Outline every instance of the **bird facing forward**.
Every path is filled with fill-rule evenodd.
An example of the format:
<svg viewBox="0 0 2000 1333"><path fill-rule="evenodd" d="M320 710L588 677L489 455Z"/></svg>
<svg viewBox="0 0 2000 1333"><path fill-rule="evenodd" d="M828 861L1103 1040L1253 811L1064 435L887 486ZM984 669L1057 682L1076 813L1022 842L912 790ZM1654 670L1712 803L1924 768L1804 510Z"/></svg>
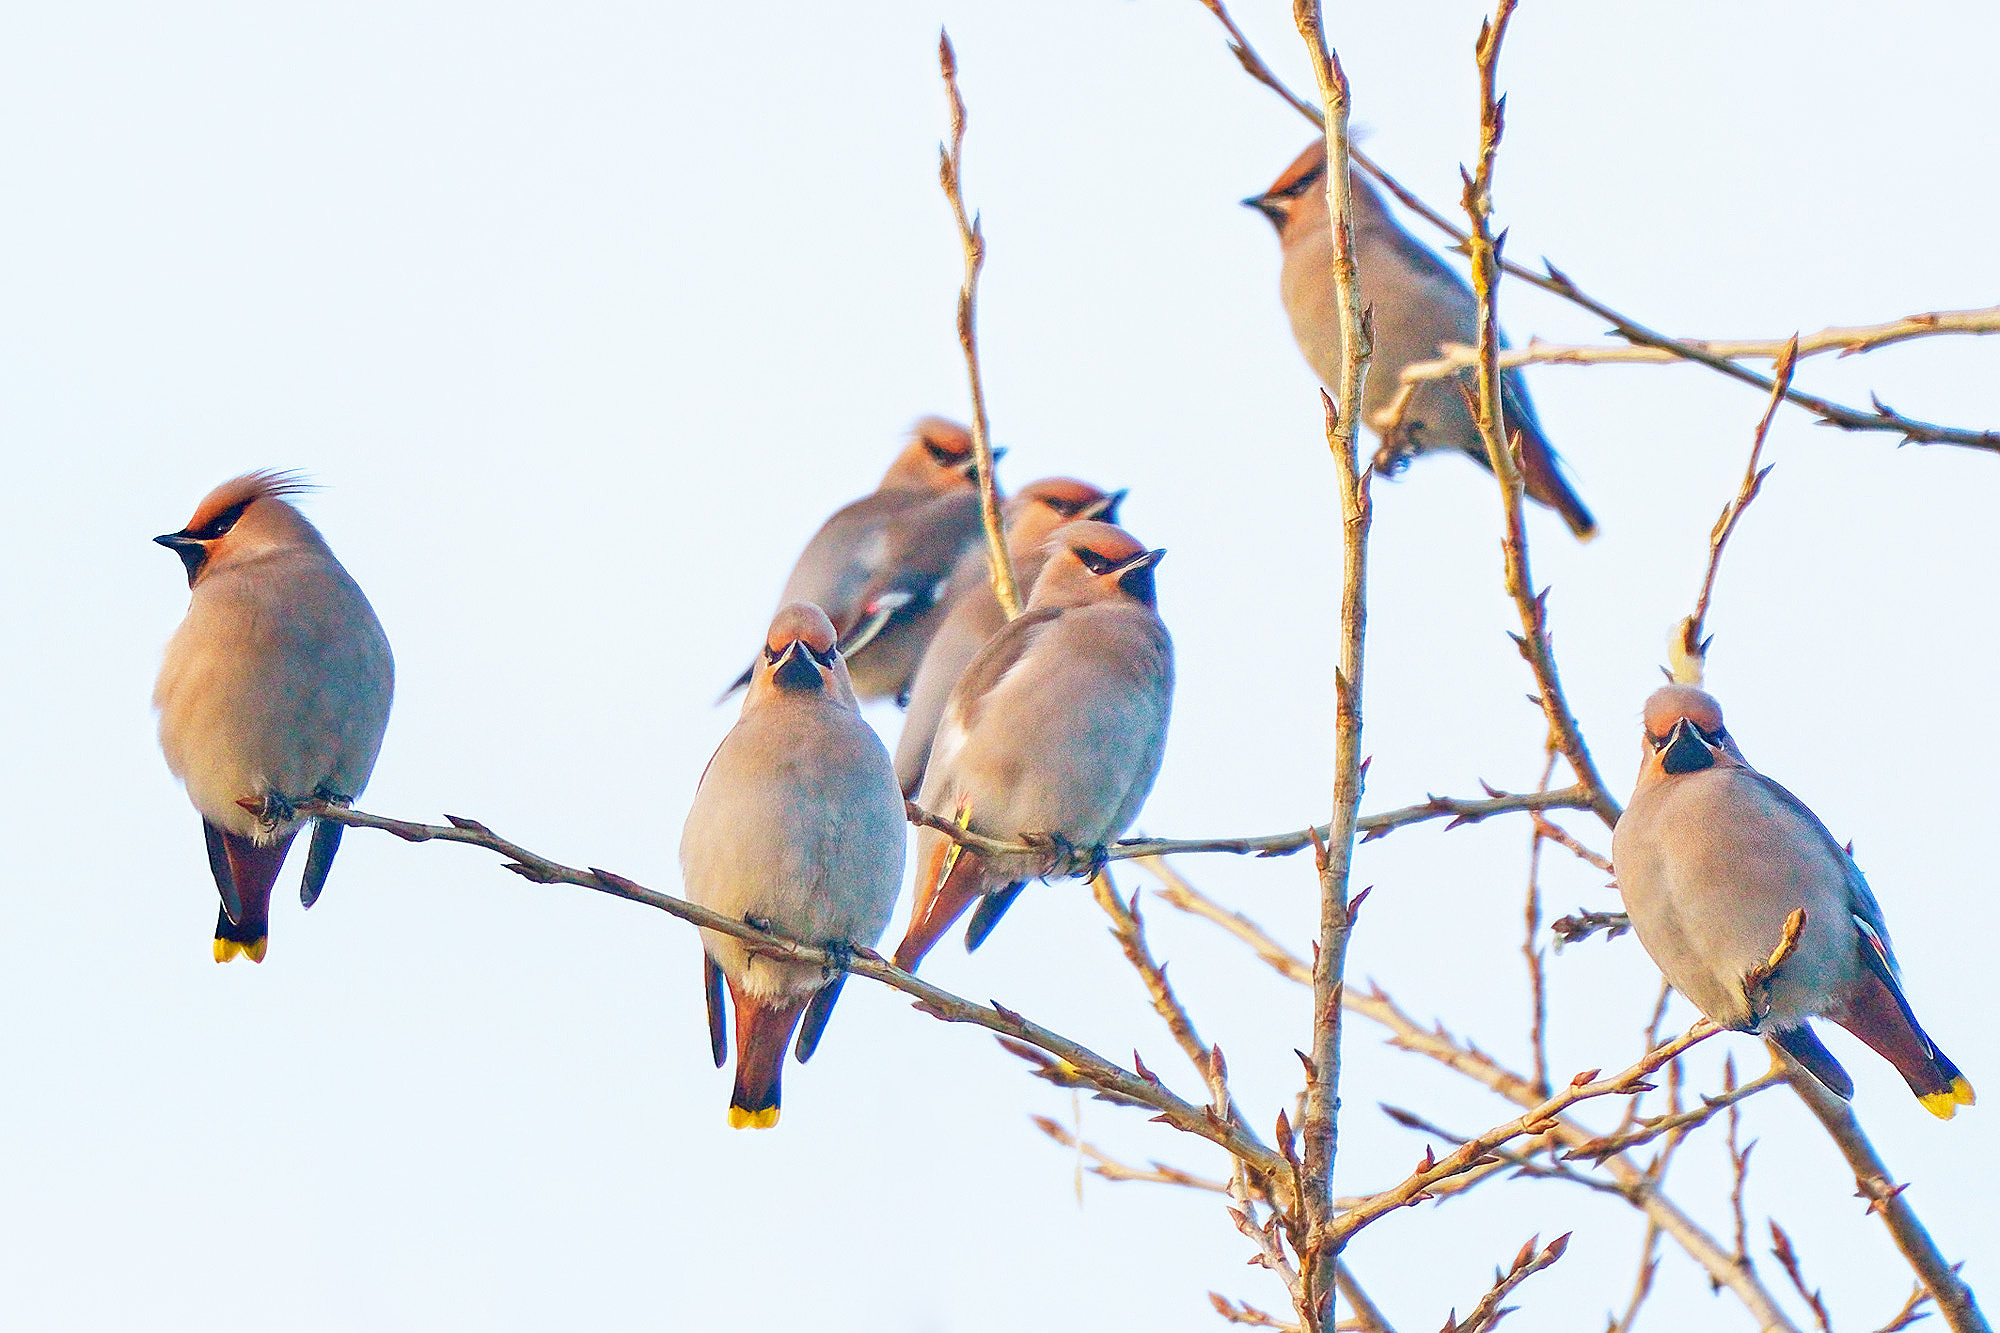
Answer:
<svg viewBox="0 0 2000 1333"><path fill-rule="evenodd" d="M1613 833L1616 879L1638 938L1671 985L1719 1026L1765 1034L1834 1094L1851 1098L1853 1081L1810 1028L1810 1017L1826 1017L1848 1031L1895 1066L1926 1109L1944 1119L1975 1099L1971 1085L1921 1028L1907 1000L1881 909L1858 868L1817 817L1789 791L1751 767L1724 726L1720 705L1693 685L1669 685L1652 694L1645 707L1641 770L1632 799ZM1768 978L1762 975L1796 909L1805 913L1797 944Z"/></svg>
<svg viewBox="0 0 2000 1333"><path fill-rule="evenodd" d="M1049 538L1047 560L1024 610L979 650L954 687L939 725L920 795L923 807L981 835L1035 845L1033 855L987 855L966 849L934 828L920 831L915 905L910 926L894 957L897 965L911 971L955 920L978 904L966 933L967 950L978 948L1030 878L1089 873L1102 848L1129 828L1154 783L1162 761L1174 680L1172 643L1156 609L1154 567L1165 552L1149 550L1117 526L1086 520L1061 527Z"/></svg>
<svg viewBox="0 0 2000 1333"><path fill-rule="evenodd" d="M293 807L311 798L345 806L362 792L374 767L390 712L394 672L389 644L367 599L308 520L284 498L307 488L296 476L266 470L227 481L206 496L183 529L153 539L181 557L192 589L188 613L167 647L154 695L164 756L202 818L209 863L221 903L212 952L219 963L243 954L260 963L266 954L270 893L302 821ZM300 895L309 909L323 889L344 830L341 824L316 819Z"/></svg>
<svg viewBox="0 0 2000 1333"><path fill-rule="evenodd" d="M1376 467L1391 474L1412 456L1442 449L1462 451L1484 467L1491 463L1464 390L1474 383L1471 370L1418 385L1396 422L1383 420L1401 391L1401 373L1410 365L1436 359L1442 343L1476 344L1478 304L1463 278L1400 226L1367 181L1352 175L1352 214L1355 260L1363 301L1372 311L1373 349L1362 402L1363 420L1383 438ZM1281 294L1297 343L1315 374L1331 389L1339 384L1342 336L1333 276L1333 247L1325 188L1326 144L1316 139L1263 194L1241 201L1265 215L1277 230L1283 253ZM1501 394L1506 431L1518 434L1526 495L1558 512L1579 540L1593 537L1597 525L1563 475L1517 369L1502 374Z"/></svg>
<svg viewBox="0 0 2000 1333"><path fill-rule="evenodd" d="M679 856L690 900L762 929L837 949L874 946L887 926L901 880L906 842L904 808L883 743L861 718L831 621L816 605L791 603L777 612L753 671L742 713L708 763L685 824ZM754 953L735 937L703 929L705 989L712 1050L718 1068L727 1060L725 984L736 1013L737 1062L729 1118L732 1127L765 1128L778 1123L780 1079L786 1046L798 1029L797 1060L813 1055L846 975Z"/></svg>

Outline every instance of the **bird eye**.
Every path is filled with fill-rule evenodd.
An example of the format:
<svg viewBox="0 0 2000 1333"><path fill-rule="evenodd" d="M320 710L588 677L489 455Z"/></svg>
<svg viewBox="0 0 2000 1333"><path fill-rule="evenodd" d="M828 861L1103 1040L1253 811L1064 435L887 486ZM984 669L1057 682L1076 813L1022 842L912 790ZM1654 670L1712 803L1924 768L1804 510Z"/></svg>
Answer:
<svg viewBox="0 0 2000 1333"><path fill-rule="evenodd" d="M802 641L801 644L812 659L822 667L831 668L835 659L837 648L832 644L823 652L815 650L810 644Z"/></svg>
<svg viewBox="0 0 2000 1333"><path fill-rule="evenodd" d="M1299 198L1310 188L1322 180L1324 174L1323 169L1317 168L1303 175L1296 181L1280 189L1271 191L1272 196L1292 199Z"/></svg>
<svg viewBox="0 0 2000 1333"><path fill-rule="evenodd" d="M1101 575L1109 572L1116 566L1115 562L1085 547L1072 548L1079 559L1092 574Z"/></svg>
<svg viewBox="0 0 2000 1333"><path fill-rule="evenodd" d="M205 542L219 539L227 534L236 524L253 501L245 500L223 511L208 523L197 529L189 529L185 535L192 539Z"/></svg>
<svg viewBox="0 0 2000 1333"><path fill-rule="evenodd" d="M1044 498L1043 503L1061 516L1074 518L1085 507L1079 502L1053 497Z"/></svg>
<svg viewBox="0 0 2000 1333"><path fill-rule="evenodd" d="M927 441L925 445L926 451L940 467L955 467L963 464L967 455Z"/></svg>
<svg viewBox="0 0 2000 1333"><path fill-rule="evenodd" d="M1656 752L1664 749L1668 743L1670 737L1661 737L1655 736L1650 733L1646 733L1646 738L1652 749Z"/></svg>

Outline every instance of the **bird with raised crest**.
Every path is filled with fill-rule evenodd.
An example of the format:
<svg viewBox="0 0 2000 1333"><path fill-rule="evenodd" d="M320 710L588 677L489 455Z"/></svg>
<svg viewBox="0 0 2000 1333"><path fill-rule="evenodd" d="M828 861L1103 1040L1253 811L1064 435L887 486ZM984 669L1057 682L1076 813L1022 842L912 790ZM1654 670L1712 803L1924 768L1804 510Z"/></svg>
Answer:
<svg viewBox="0 0 2000 1333"><path fill-rule="evenodd" d="M375 765L390 712L394 672L390 647L371 605L313 525L285 498L309 488L293 474L265 471L234 478L211 491L182 530L153 539L179 555L192 590L187 615L168 644L154 693L162 750L202 819L210 869L221 903L212 950L218 963L242 955L260 963L266 955L270 896L293 839L306 822L294 808L311 799L344 806L360 795ZM301 888L301 902L310 909L324 888L344 826L316 819Z"/></svg>

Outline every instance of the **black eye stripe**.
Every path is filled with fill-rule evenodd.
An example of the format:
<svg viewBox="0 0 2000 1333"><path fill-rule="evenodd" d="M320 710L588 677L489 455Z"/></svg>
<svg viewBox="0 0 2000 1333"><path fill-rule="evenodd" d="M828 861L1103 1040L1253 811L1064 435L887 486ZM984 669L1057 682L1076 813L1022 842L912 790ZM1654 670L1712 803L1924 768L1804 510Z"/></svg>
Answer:
<svg viewBox="0 0 2000 1333"><path fill-rule="evenodd" d="M1072 549L1079 559L1091 573L1101 575L1106 573L1116 567L1116 562L1109 559L1087 548L1078 547Z"/></svg>
<svg viewBox="0 0 2000 1333"><path fill-rule="evenodd" d="M1271 192L1273 196L1291 199L1295 199L1301 196L1316 183L1323 179L1323 170L1314 170L1282 189Z"/></svg>
<svg viewBox="0 0 2000 1333"><path fill-rule="evenodd" d="M200 528L186 530L185 535L197 541L210 541L219 539L233 529L253 500L245 500L225 510L214 519Z"/></svg>

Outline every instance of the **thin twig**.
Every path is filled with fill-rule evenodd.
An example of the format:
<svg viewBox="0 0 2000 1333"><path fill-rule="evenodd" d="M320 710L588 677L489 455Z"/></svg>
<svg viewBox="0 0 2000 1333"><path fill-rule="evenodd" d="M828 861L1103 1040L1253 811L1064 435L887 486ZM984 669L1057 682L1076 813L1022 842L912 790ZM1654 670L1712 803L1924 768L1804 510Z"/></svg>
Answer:
<svg viewBox="0 0 2000 1333"><path fill-rule="evenodd" d="M1598 1164L1616 1180L1623 1197L1661 1227L1720 1287L1726 1287L1744 1303L1760 1329L1797 1333L1796 1327L1756 1275L1737 1266L1719 1243L1648 1180L1643 1171L1621 1153ZM1349 986L1343 994L1344 1009L1388 1028L1392 1045L1436 1061L1523 1107L1534 1107L1542 1100L1530 1082L1474 1048L1456 1042L1442 1029L1420 1025L1377 988L1365 993ZM1166 885L1159 895L1172 906L1217 925L1249 946L1273 970L1295 982L1310 985L1310 966L1248 918L1221 906L1195 888L1162 860L1144 863ZM1601 1137L1568 1117L1557 1117L1552 1136L1569 1146L1584 1145Z"/></svg>
<svg viewBox="0 0 2000 1333"><path fill-rule="evenodd" d="M1501 814L1559 809L1591 809L1592 794L1579 784L1543 792L1507 793L1488 787L1488 799L1475 799L1429 796L1425 802L1359 817L1355 825L1367 842L1403 827L1448 818L1447 831ZM1289 855L1316 845L1331 844L1331 824L1310 829L1245 837L1209 839L1125 839L1104 849L1105 860L1144 859L1167 855L1218 853L1272 857ZM1038 849L1027 844L982 835L910 802L905 804L910 823L939 831L967 848L992 855L1035 855Z"/></svg>
<svg viewBox="0 0 2000 1333"><path fill-rule="evenodd" d="M1531 814L1531 821L1542 839L1553 842L1569 851L1580 860L1607 874L1613 873L1614 868L1610 859L1588 847L1564 829L1535 812Z"/></svg>
<svg viewBox="0 0 2000 1333"><path fill-rule="evenodd" d="M986 248L978 215L968 216L962 193L962 148L966 119L965 106L957 83L955 52L946 32L940 29L939 63L948 94L950 113L950 144L940 144L940 181L952 207L964 255L964 273L957 306L957 330L968 373L971 401L971 431L992 586L998 603L1010 620L1020 614L1022 604L1018 584L1005 541L976 338L976 294Z"/></svg>
<svg viewBox="0 0 2000 1333"><path fill-rule="evenodd" d="M1622 1317L1616 1319L1608 1326L1607 1333L1630 1333L1639 1312L1651 1292L1660 1262L1657 1253L1660 1230L1657 1224L1649 1219L1643 1238L1633 1292Z"/></svg>
<svg viewBox="0 0 2000 1333"><path fill-rule="evenodd" d="M1544 259L1545 274L1501 259L1502 271L1576 305L1609 322L1613 332L1638 347L1651 349L1673 359L1696 363L1769 393L1774 381L1751 370L1700 340L1679 339L1657 332L1585 293L1568 275ZM1967 430L1928 423L1897 413L1874 397L1872 411L1853 408L1792 388L1784 396L1829 424L1846 430L1891 432L1908 442L1946 444L2000 453L2000 431ZM1290 91L1251 48L1219 0L1200 0L1229 31L1232 51L1244 69L1317 126L1322 114ZM1416 214L1452 238L1456 249L1467 250L1468 234L1414 194L1358 148L1350 148L1352 159ZM1740 355L1761 355L1750 350Z"/></svg>
<svg viewBox="0 0 2000 1333"><path fill-rule="evenodd" d="M1682 622L1675 653L1675 678L1689 684L1700 684L1708 645L1703 631L1724 549L1748 505L1755 499L1774 465L1758 466L1774 416L1792 379L1798 353L1796 336L1775 362L1773 393L1756 428L1744 477L1736 495L1725 505L1711 531L1706 569L1693 613Z"/></svg>
<svg viewBox="0 0 2000 1333"><path fill-rule="evenodd" d="M1342 1242L1391 1211L1427 1198L1430 1187L1482 1164L1482 1159L1493 1149L1518 1137L1547 1133L1556 1128L1556 1116L1578 1102L1610 1095L1632 1095L1652 1088L1647 1078L1685 1051L1725 1030L1703 1017L1688 1032L1653 1051L1627 1069L1609 1077L1599 1077L1596 1069L1577 1074L1564 1089L1528 1108L1525 1113L1472 1137L1428 1169L1414 1172L1397 1185L1372 1197L1365 1205L1345 1211L1330 1228Z"/></svg>
<svg viewBox="0 0 2000 1333"><path fill-rule="evenodd" d="M1353 1316L1343 1327L1352 1327L1362 1333L1396 1333L1393 1327L1354 1277L1343 1259L1335 1262L1335 1280L1339 1294L1348 1304Z"/></svg>
<svg viewBox="0 0 2000 1333"><path fill-rule="evenodd" d="M1229 1191L1228 1183L1199 1176L1157 1161L1150 1162L1145 1168L1131 1166L1113 1157L1096 1145L1085 1140L1049 1117L1036 1115L1030 1118L1038 1129L1061 1145L1074 1150L1090 1162L1089 1171L1108 1181L1124 1183L1155 1183L1226 1195Z"/></svg>
<svg viewBox="0 0 2000 1333"><path fill-rule="evenodd" d="M1549 1090L1547 1047L1547 991L1540 937L1542 910L1541 892L1539 880L1545 821L1535 816L1532 826L1524 907L1524 937L1522 949L1528 972L1530 999L1529 1041L1533 1083L1546 1094ZM1545 764L1537 789L1546 791L1552 778L1557 760L1557 752L1552 746L1547 752Z"/></svg>
<svg viewBox="0 0 2000 1333"><path fill-rule="evenodd" d="M1791 338L1733 340L1688 338L1677 341L1725 358L1777 361L1796 339L1799 360L1832 353L1842 358L1915 339L1936 336L1979 336L2000 333L2000 306L1919 313L1872 325L1834 326ZM1499 362L1504 370L1531 365L1668 364L1686 360L1671 350L1628 344L1556 344L1533 338L1525 347L1502 351ZM1477 349L1464 344L1444 343L1436 359L1407 365L1398 378L1407 384L1448 379L1478 364Z"/></svg>
<svg viewBox="0 0 2000 1333"><path fill-rule="evenodd" d="M1323 394L1326 441L1336 466L1343 533L1343 552L1338 661L1332 685L1335 706L1332 811L1323 851L1317 851L1320 909L1313 972L1312 1036L1301 1130L1304 1140L1302 1181L1304 1244L1299 1248L1301 1285L1296 1305L1304 1328L1319 1329L1332 1305L1333 1273L1346 1237L1333 1220L1332 1179L1337 1153L1344 964L1359 899L1350 901L1350 877L1365 767L1361 756L1368 541L1372 515L1371 474L1360 466L1358 439L1364 382L1372 342L1355 260L1348 127L1351 93L1341 62L1326 40L1319 0L1294 0L1294 18L1314 69L1322 107L1328 169L1324 175L1332 250L1333 286L1342 340L1337 399Z"/></svg>
<svg viewBox="0 0 2000 1333"><path fill-rule="evenodd" d="M1914 1286L1909 1296L1893 1317L1874 1333L1897 1333L1922 1319L1929 1317L1929 1312L1921 1308L1931 1300L1930 1293L1919 1283Z"/></svg>
<svg viewBox="0 0 2000 1333"><path fill-rule="evenodd" d="M497 835L478 821L448 815L449 827L391 819L317 800L298 804L299 813L357 828L378 829L412 842L449 841L482 848L507 858L506 868L538 884L568 884L636 902L742 941L754 953L865 977L912 996L920 1010L945 1022L976 1025L1051 1058L1070 1079L1113 1099L1151 1108L1159 1121L1217 1144L1286 1193L1288 1177L1283 1159L1241 1124L1227 1125L1208 1108L1179 1099L1150 1071L1132 1072L996 1003L989 1007L970 1002L898 968L870 950L833 951L759 929L686 900L646 888L622 876L598 869L579 869L551 861Z"/></svg>
<svg viewBox="0 0 2000 1333"><path fill-rule="evenodd" d="M1483 1333L1497 1325L1511 1309L1501 1307L1500 1302L1526 1279L1554 1264L1567 1249L1571 1233L1566 1233L1536 1252L1536 1236L1524 1244L1506 1273L1497 1272L1493 1286L1480 1299L1464 1322L1456 1321L1455 1312L1445 1322L1443 1333Z"/></svg>
<svg viewBox="0 0 2000 1333"><path fill-rule="evenodd" d="M1798 1293L1808 1306L1821 1333L1831 1333L1830 1317L1818 1289L1808 1289L1801 1265L1789 1237L1775 1219L1770 1219L1769 1224L1773 1242L1773 1254Z"/></svg>
<svg viewBox="0 0 2000 1333"><path fill-rule="evenodd" d="M1500 0L1494 17L1483 25L1476 50L1480 84L1481 134L1476 171L1464 175L1463 205L1471 222L1467 243L1478 310L1479 373L1477 379L1476 417L1504 504L1503 553L1506 589L1521 615L1522 633L1512 638L1535 676L1551 736L1580 783L1593 793L1592 809L1609 828L1616 824L1621 807L1600 776L1561 685L1547 624L1547 591L1534 592L1523 513L1523 486L1516 441L1511 444L1503 411L1498 363L1498 314L1499 250L1490 229L1492 177L1504 126L1504 104L1496 92L1498 58L1516 0Z"/></svg>
<svg viewBox="0 0 2000 1333"><path fill-rule="evenodd" d="M1701 1106L1640 1121L1640 1128L1624 1131L1575 1146L1564 1153L1565 1160L1599 1160L1641 1146L1670 1133L1681 1134L1705 1124L1718 1113L1728 1110L1733 1125L1737 1103L1786 1082L1786 1074L1775 1070L1739 1086L1727 1081L1723 1094L1702 1097Z"/></svg>
<svg viewBox="0 0 2000 1333"><path fill-rule="evenodd" d="M1212 1306L1221 1317L1231 1324L1279 1330L1283 1330L1287 1333L1298 1333L1298 1326L1279 1319L1260 1309L1245 1303L1235 1303L1215 1292L1210 1292L1209 1296Z"/></svg>

